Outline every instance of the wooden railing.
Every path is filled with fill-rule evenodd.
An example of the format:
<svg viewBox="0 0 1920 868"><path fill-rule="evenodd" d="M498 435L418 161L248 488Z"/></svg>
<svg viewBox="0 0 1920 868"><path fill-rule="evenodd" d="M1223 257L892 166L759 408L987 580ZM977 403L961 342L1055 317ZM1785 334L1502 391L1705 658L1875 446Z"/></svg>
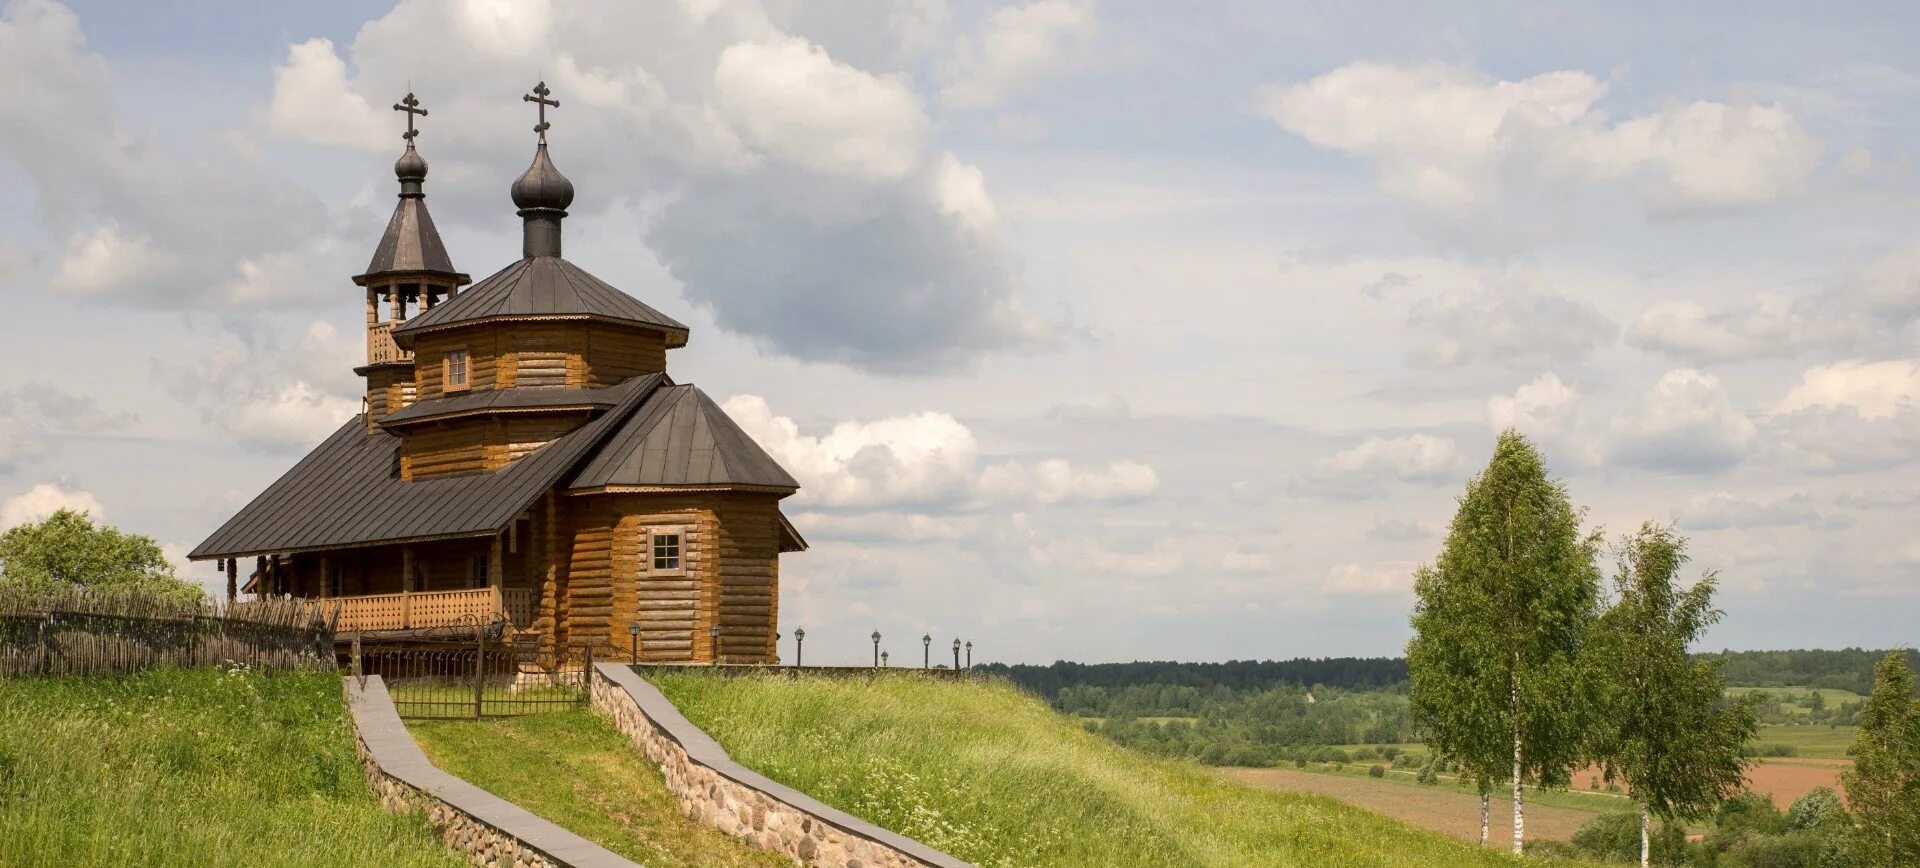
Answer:
<svg viewBox="0 0 1920 868"><path fill-rule="evenodd" d="M418 629L488 623L503 619L515 628L527 627L531 619L531 595L529 589L491 587L448 591L413 592L333 598L312 601L325 618L338 617L337 633Z"/></svg>
<svg viewBox="0 0 1920 868"><path fill-rule="evenodd" d="M411 353L399 347L393 339L391 333L396 323L387 320L368 326L368 364L406 361L411 359Z"/></svg>

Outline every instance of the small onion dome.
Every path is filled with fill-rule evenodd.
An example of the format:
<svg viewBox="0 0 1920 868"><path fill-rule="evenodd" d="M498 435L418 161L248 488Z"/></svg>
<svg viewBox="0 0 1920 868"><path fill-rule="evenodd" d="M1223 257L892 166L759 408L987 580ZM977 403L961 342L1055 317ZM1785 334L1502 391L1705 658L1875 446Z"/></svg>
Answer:
<svg viewBox="0 0 1920 868"><path fill-rule="evenodd" d="M395 163L394 170L398 179L402 181L424 181L428 171L427 161L409 144L402 156Z"/></svg>
<svg viewBox="0 0 1920 868"><path fill-rule="evenodd" d="M521 210L547 209L564 211L572 202L574 194L573 184L554 167L549 158L546 144L542 142L538 147L533 162L525 173L511 186L511 196L514 203Z"/></svg>

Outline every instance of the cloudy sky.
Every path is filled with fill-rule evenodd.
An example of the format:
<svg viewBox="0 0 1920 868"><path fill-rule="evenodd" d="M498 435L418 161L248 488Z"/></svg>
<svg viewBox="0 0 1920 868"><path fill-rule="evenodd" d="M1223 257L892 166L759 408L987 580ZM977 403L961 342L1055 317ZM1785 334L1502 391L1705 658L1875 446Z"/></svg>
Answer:
<svg viewBox="0 0 1920 868"><path fill-rule="evenodd" d="M0 527L71 503L184 552L358 408L362 269L392 207L401 122L387 107L411 88L433 113L421 123L430 205L458 267L482 277L518 258L518 227L505 191L530 157L532 115L518 97L543 76L556 94L552 154L580 191L568 225L568 258L693 328L670 371L712 394L807 486L786 508L814 546L783 561L782 627L806 626L820 662L859 660L874 628L904 657L922 632L975 640L981 660L1209 659L1398 653L1405 642L1411 568L1434 555L1457 495L1505 426L1533 435L1594 524L1615 536L1647 520L1676 521L1694 540L1695 568L1720 570L1727 617L1710 644L1738 648L1912 644L1920 613L1920 74L1910 46L1920 9L1860 5L1804 17L1777 3L1724 15L1539 4L1460 4L1424 15L1247 1L1174 11L1167 3L1058 0L990 6L940 0L270 3L8 1L0 25L0 347Z"/></svg>

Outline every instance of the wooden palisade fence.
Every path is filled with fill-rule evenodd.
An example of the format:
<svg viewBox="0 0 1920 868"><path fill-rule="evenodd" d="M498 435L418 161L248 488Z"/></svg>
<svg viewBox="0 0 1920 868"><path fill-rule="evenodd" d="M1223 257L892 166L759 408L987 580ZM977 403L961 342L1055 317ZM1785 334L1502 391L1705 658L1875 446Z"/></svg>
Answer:
<svg viewBox="0 0 1920 868"><path fill-rule="evenodd" d="M209 601L182 602L135 594L107 594L78 591L45 593L0 589L0 677L123 674L158 666L244 666L265 671L334 665L333 624L315 618L311 607L294 600L238 601L224 605Z"/></svg>

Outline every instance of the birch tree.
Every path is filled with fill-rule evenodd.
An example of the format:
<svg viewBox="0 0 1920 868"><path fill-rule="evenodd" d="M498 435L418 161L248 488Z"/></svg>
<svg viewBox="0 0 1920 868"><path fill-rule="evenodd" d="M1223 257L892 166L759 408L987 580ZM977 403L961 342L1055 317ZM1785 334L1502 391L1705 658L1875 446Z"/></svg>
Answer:
<svg viewBox="0 0 1920 868"><path fill-rule="evenodd" d="M1415 635L1408 648L1413 710L1440 751L1459 760L1482 783L1506 776L1513 789L1513 853L1524 851L1525 789L1528 783L1563 786L1582 753L1589 700L1580 673L1583 643L1596 614L1599 592L1596 537L1581 534L1582 511L1574 507L1564 486L1550 478L1540 454L1525 437L1511 430L1502 433L1487 468L1468 483L1437 561L1416 574Z"/></svg>
<svg viewBox="0 0 1920 868"><path fill-rule="evenodd" d="M1890 652L1876 667L1874 689L1861 713L1860 728L1852 749L1855 765L1840 776L1857 824L1856 853L1862 864L1874 866L1907 866L1920 864L1920 700L1914 699L1915 679L1902 651Z"/></svg>
<svg viewBox="0 0 1920 868"><path fill-rule="evenodd" d="M1602 702L1594 726L1596 749L1608 781L1623 780L1640 809L1640 865L1650 864L1650 819L1657 817L1666 822L1703 820L1744 785L1741 748L1757 731L1750 700L1727 704L1717 660L1689 658L1688 650L1723 613L1711 608L1716 576L1711 573L1684 590L1675 581L1687 559L1687 541L1668 526L1648 523L1617 545L1616 599L1598 621L1589 647Z"/></svg>

